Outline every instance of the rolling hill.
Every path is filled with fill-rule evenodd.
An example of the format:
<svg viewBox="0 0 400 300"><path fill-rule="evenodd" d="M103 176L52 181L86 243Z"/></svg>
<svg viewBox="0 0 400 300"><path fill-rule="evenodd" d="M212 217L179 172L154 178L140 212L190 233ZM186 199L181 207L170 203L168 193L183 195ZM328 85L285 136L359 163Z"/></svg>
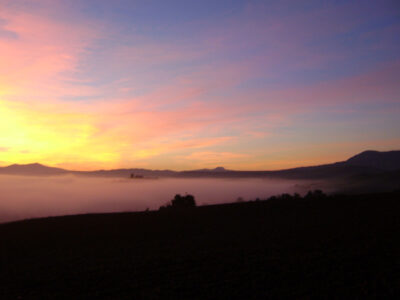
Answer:
<svg viewBox="0 0 400 300"><path fill-rule="evenodd" d="M242 171L228 170L222 167L218 167L214 169L205 169L185 171L159 170L137 169L139 168L87 171L75 171L58 168L48 167L40 164L16 165L16 164L5 167L0 167L0 174L27 175L59 175L70 174L92 176L119 177L128 177L132 174L143 176L148 178L171 177L186 178L209 177L213 178L224 177L232 177L236 178L249 177L274 177L300 179L317 179L362 176L371 176L380 175L384 173L397 174L400 169L400 151L390 151L386 152L370 151L365 151L352 157L345 161L324 165L294 168L290 169L274 171Z"/></svg>

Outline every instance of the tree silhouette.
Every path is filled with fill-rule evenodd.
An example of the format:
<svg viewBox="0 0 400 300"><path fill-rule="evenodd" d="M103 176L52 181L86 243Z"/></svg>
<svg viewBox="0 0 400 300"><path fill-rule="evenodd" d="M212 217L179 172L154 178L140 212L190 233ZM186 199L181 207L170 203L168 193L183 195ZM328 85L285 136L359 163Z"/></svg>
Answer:
<svg viewBox="0 0 400 300"><path fill-rule="evenodd" d="M194 198L194 196L190 195L182 196L179 194L177 194L171 202L172 207L176 207L179 208L179 207L183 208L190 207L194 207L196 206Z"/></svg>
<svg viewBox="0 0 400 300"><path fill-rule="evenodd" d="M169 204L160 207L160 210L165 209L172 208L176 209L189 208L195 207L196 205L195 199L193 195L188 194L184 196L179 195L181 194L176 194L174 198L174 199L171 200Z"/></svg>
<svg viewBox="0 0 400 300"><path fill-rule="evenodd" d="M320 190L313 190L315 191L310 191L305 195L304 199L310 199L308 200L319 199L324 199L328 196L325 194Z"/></svg>

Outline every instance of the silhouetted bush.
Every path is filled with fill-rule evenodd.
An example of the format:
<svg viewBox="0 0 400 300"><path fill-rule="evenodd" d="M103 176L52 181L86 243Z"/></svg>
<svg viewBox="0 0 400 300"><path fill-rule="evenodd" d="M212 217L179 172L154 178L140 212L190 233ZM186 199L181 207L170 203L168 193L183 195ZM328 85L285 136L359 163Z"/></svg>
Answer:
<svg viewBox="0 0 400 300"><path fill-rule="evenodd" d="M194 198L194 196L190 195L182 196L178 194L177 194L171 202L172 207L181 208L191 207L195 207L196 206Z"/></svg>
<svg viewBox="0 0 400 300"><path fill-rule="evenodd" d="M160 207L160 210L165 209L173 208L177 209L184 208L191 208L196 206L196 204L194 196L189 194L182 196L180 194L176 194L174 198L174 199L171 200L169 204Z"/></svg>
<svg viewBox="0 0 400 300"><path fill-rule="evenodd" d="M316 199L322 199L327 198L327 195L325 194L320 190L313 190L315 191L310 191L305 195L304 199L309 199L307 200Z"/></svg>
<svg viewBox="0 0 400 300"><path fill-rule="evenodd" d="M270 202L280 201L299 200L318 200L330 198L322 191L320 190L315 190L313 191L308 191L308 193L303 197L297 193L296 194L292 195L285 193L280 195L268 197L270 198L266 199Z"/></svg>

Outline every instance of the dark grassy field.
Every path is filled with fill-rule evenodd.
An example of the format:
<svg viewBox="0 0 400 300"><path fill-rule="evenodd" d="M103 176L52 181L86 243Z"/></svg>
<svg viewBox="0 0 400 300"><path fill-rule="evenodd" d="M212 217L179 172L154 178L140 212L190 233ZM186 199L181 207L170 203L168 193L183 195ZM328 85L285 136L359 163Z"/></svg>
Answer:
<svg viewBox="0 0 400 300"><path fill-rule="evenodd" d="M0 299L186 299L216 299L315 298L361 298L377 296L384 298L400 296L400 193L387 193L353 196L346 196L324 199L264 201L202 207L187 210L152 212L70 216L31 220L0 225Z"/></svg>

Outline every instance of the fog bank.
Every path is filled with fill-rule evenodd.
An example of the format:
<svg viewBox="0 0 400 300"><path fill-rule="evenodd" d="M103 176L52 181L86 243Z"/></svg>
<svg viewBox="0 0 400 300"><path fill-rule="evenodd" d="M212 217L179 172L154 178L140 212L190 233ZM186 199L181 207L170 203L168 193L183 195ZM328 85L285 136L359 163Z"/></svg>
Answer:
<svg viewBox="0 0 400 300"><path fill-rule="evenodd" d="M264 179L259 178L251 179L210 179L206 178L198 179L128 179L106 178L76 177L72 175L52 177L16 176L0 175L0 222L4 222L29 218L74 214L106 212L137 211L148 209L152 210L157 209L178 193L183 194L188 193L194 195L198 205L235 202L239 196L246 200L254 199L258 197L263 199L276 194L297 192L303 193L311 187L308 182L296 180Z"/></svg>

